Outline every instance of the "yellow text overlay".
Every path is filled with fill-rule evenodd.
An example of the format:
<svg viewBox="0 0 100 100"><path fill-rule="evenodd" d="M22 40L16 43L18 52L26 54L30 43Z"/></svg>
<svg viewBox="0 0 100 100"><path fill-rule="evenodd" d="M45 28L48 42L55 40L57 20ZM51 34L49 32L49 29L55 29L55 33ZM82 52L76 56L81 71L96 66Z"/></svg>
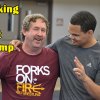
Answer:
<svg viewBox="0 0 100 100"><path fill-rule="evenodd" d="M19 13L19 6L18 5L13 7L11 6L7 6L5 3L2 7L0 4L0 13L9 13L14 15L18 15Z"/></svg>
<svg viewBox="0 0 100 100"><path fill-rule="evenodd" d="M4 44L0 44L0 52L8 52L9 53L13 51L14 50L14 46L9 44L9 45Z"/></svg>

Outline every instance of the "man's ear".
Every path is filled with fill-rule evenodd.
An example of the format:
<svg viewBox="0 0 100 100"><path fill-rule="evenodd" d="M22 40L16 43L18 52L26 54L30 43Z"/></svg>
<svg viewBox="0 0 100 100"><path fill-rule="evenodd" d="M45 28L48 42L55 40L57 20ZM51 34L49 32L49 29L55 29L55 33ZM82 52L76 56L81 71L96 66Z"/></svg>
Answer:
<svg viewBox="0 0 100 100"><path fill-rule="evenodd" d="M21 32L25 37L26 33L26 30L22 28Z"/></svg>
<svg viewBox="0 0 100 100"><path fill-rule="evenodd" d="M88 33L89 35L93 35L94 31L93 33L93 30L89 30Z"/></svg>

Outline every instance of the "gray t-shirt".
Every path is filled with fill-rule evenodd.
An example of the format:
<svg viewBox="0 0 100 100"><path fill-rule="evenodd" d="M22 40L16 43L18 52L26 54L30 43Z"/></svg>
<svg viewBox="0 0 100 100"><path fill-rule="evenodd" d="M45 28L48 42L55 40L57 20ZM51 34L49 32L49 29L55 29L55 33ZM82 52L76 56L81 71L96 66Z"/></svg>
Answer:
<svg viewBox="0 0 100 100"><path fill-rule="evenodd" d="M70 38L67 37L67 36L59 40L49 47L55 50L59 54L60 70L61 85L60 98L59 100L94 100L86 90L84 86L81 81L77 78L73 71L73 69L75 66L74 61L74 57L77 56L78 58L84 66L85 68L86 73L95 83L100 84L100 43L98 42L93 46L89 48L83 48L72 45Z"/></svg>

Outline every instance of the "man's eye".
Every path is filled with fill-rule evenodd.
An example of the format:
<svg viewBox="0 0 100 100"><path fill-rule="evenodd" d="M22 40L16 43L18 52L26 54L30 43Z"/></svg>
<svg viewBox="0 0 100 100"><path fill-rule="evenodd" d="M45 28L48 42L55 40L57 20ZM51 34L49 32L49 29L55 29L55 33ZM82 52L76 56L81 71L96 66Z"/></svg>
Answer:
<svg viewBox="0 0 100 100"><path fill-rule="evenodd" d="M79 37L79 35L75 35L73 36Z"/></svg>
<svg viewBox="0 0 100 100"><path fill-rule="evenodd" d="M46 32L46 30L44 29L40 30L43 32Z"/></svg>

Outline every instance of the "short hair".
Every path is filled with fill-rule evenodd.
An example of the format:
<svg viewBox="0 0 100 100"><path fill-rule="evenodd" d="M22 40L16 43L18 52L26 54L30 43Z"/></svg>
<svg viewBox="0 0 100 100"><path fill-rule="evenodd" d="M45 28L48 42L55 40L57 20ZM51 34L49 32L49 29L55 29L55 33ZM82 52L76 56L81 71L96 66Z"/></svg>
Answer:
<svg viewBox="0 0 100 100"><path fill-rule="evenodd" d="M84 32L87 32L89 30L93 30L94 33L96 26L97 22L95 17L94 16L94 15L87 11L80 11L76 13L71 17L70 22L71 24L76 25L80 25L81 26L81 30Z"/></svg>
<svg viewBox="0 0 100 100"><path fill-rule="evenodd" d="M42 14L31 14L29 15L28 15L24 18L22 26L26 31L28 31L30 27L30 22L36 22L37 19L41 19L45 22L47 30L48 33L48 26L49 28L48 21Z"/></svg>
<svg viewBox="0 0 100 100"><path fill-rule="evenodd" d="M42 14L29 14L31 15L27 15L24 19L22 24L22 28L26 31L28 31L30 28L31 22L36 22L37 19L41 19L45 22L46 26L46 33L48 33L49 29L49 23L47 19L46 20L46 16L45 18ZM24 39L25 38L23 34L22 35L23 41Z"/></svg>

